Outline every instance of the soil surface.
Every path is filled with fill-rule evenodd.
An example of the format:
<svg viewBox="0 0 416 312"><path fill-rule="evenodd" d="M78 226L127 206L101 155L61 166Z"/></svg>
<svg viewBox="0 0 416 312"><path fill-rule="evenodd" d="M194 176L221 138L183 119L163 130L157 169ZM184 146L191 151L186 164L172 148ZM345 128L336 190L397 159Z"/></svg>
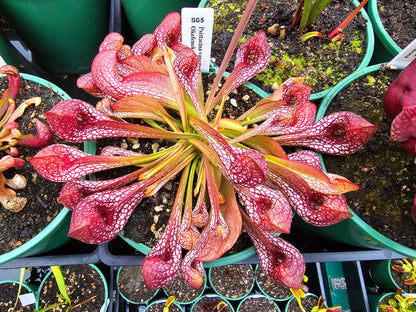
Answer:
<svg viewBox="0 0 416 312"><path fill-rule="evenodd" d="M135 303L141 303L146 302L151 299L154 295L156 291L151 289L147 287L143 279L141 266L123 266L120 270L118 274L118 286L119 290L126 298Z"/></svg>
<svg viewBox="0 0 416 312"><path fill-rule="evenodd" d="M15 305L19 287L19 284L15 283L0 283L0 311L5 311L24 312L33 311L35 306L36 305L32 305L22 306L20 300L18 300L16 307L13 311L13 308ZM26 288L22 287L19 295L30 293Z"/></svg>
<svg viewBox="0 0 416 312"><path fill-rule="evenodd" d="M416 27L409 27L409 25L413 25L416 18L416 1L414 0L399 1L383 0L377 0L378 13L385 29L396 44L403 49L416 38Z"/></svg>
<svg viewBox="0 0 416 312"><path fill-rule="evenodd" d="M268 41L272 51L271 64L260 74L251 81L267 92L271 93L275 83L280 84L291 77L301 76L306 77L306 83L311 84L313 93L321 92L331 87L354 71L360 64L367 49L366 34L366 21L362 15L358 14L348 26L344 29L345 37L334 43L330 40L314 37L302 43L298 33L298 26L291 27L293 17L298 5L296 1L282 0L260 0L251 17L240 42L245 41L262 30L266 31ZM207 7L213 7L215 11L212 54L215 66L219 66L228 47L237 24L248 1L212 0L207 2ZM342 22L355 7L346 0L333 0L315 20L311 27L303 32L317 31L326 36ZM281 39L279 27L285 26L285 37ZM231 62L227 70L231 71L235 62ZM273 31L270 27L275 27Z"/></svg>
<svg viewBox="0 0 416 312"><path fill-rule="evenodd" d="M302 310L299 306L297 301L294 299L290 300L290 302L287 307L287 312L302 312L307 311L308 312L312 310L312 308L318 304L318 298L317 298L313 296L305 296L305 297L301 299L301 303L304 310L302 311Z"/></svg>
<svg viewBox="0 0 416 312"><path fill-rule="evenodd" d="M89 265L75 265L73 266L61 266L61 270L64 277L67 292L72 301L72 306L70 311L89 312L93 312L100 311L105 299L105 290L103 282L100 275L94 268ZM48 307L56 303L62 301L57 297L60 293L52 273L51 274L40 291L40 296L39 307L42 308ZM62 306L55 308L54 311L66 311L67 305L62 305Z"/></svg>
<svg viewBox="0 0 416 312"><path fill-rule="evenodd" d="M414 161L414 157L406 152L399 143L393 141L390 136L391 121L386 115L382 106L383 96L388 86L396 79L400 72L385 68L373 74L362 77L342 91L332 100L327 113L346 110L351 111L361 116L370 122L380 127L362 149L352 155L344 156L334 156L324 155L324 162L328 171L341 175L360 186L359 190L346 194L349 206L367 223L381 233L395 241L411 248L416 248L416 226L411 217L411 210L416 191L416 165Z"/></svg>
<svg viewBox="0 0 416 312"><path fill-rule="evenodd" d="M189 285L184 279L180 271L179 273L171 283L164 288L168 296L174 296L177 303L188 303L192 302L197 299L204 290L205 289L204 284L200 288L196 289Z"/></svg>
<svg viewBox="0 0 416 312"><path fill-rule="evenodd" d="M279 312L279 309L278 309L273 301L264 297L250 297L246 299L245 299L239 307L239 312Z"/></svg>
<svg viewBox="0 0 416 312"><path fill-rule="evenodd" d="M270 297L274 299L280 300L288 298L292 296L292 294L290 290L290 288L278 285L272 282L264 273L261 267L262 266L258 266L255 273L258 286L260 287L263 293Z"/></svg>
<svg viewBox="0 0 416 312"><path fill-rule="evenodd" d="M255 276L254 271L250 265L246 264L247 265L229 265L217 267L210 268L210 280L211 284L216 291L221 295L227 298L232 299L237 299L243 297L248 294L251 290L255 282L254 278Z"/></svg>
<svg viewBox="0 0 416 312"><path fill-rule="evenodd" d="M27 202L24 208L19 212L12 212L0 206L0 254L8 252L20 246L32 238L47 226L57 215L61 211L62 207L57 201L62 184L50 181L43 178L35 171L29 161L41 148L17 146L19 153L19 157L26 160L25 167L18 169L9 169L2 173L8 178L12 178L17 173L23 175L27 180L27 186L25 189L16 191L18 197L27 197ZM33 119L36 118L47 124L44 112L48 111L56 104L62 100L60 96L54 93L50 89L22 79L21 87L19 93L16 98L16 106L28 99L37 96L42 98L42 102L37 108L33 104L27 108L24 115L17 120L21 133L36 133ZM8 83L6 78L0 78L0 96L8 88ZM63 141L54 136L53 143L60 143ZM4 156L5 152L0 152L0 156Z"/></svg>

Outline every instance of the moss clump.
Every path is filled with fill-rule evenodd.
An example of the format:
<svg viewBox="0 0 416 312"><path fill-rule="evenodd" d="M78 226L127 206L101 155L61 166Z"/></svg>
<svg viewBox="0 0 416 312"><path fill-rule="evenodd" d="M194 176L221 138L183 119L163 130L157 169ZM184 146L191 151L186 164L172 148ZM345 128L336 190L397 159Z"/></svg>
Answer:
<svg viewBox="0 0 416 312"><path fill-rule="evenodd" d="M306 77L306 83L311 84L313 93L318 93L331 87L350 74L358 67L364 56L366 49L366 20L360 15L353 19L352 23L344 30L346 34L344 38L336 42L315 37L305 42L300 40L297 27L293 28L290 27L297 4L288 0L265 0L258 4L248 24L240 44L247 38L252 36L261 30L265 31L272 51L272 61L263 73L251 81L267 92L272 92L272 87L274 83L281 84L290 77L301 76ZM208 6L213 7L215 11L213 57L219 62L214 65L219 65L231 39L231 30L237 26L240 16L247 1L227 0L213 0L208 2ZM312 30L317 30L326 35L339 24L354 7L342 0L333 0L318 18L314 21ZM283 40L279 34L274 35L267 33L268 28L275 24L286 27L286 35Z"/></svg>

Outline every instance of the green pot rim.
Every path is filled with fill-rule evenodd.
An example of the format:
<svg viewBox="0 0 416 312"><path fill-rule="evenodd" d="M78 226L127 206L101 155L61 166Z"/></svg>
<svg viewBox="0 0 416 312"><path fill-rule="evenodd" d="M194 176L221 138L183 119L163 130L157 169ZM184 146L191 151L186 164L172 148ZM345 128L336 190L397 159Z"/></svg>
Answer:
<svg viewBox="0 0 416 312"><path fill-rule="evenodd" d="M41 231L31 239L25 243L13 250L7 253L0 255L0 264L10 261L24 254L29 251L41 242L44 238L49 236L53 234L58 227L63 223L70 213L70 211L65 207L63 207L56 217ZM71 99L71 98L66 92L56 85L44 79L30 74L20 73L21 78L37 83L45 87L50 88L56 93L61 96L64 100Z"/></svg>
<svg viewBox="0 0 416 312"><path fill-rule="evenodd" d="M258 268L259 270L260 266L258 263L255 268L255 281L258 288L262 294L263 295L267 298L271 300L279 302L283 302L289 300L295 296L292 294L289 296L285 298L275 298L271 296L264 291L259 283L258 284L257 273L256 275Z"/></svg>
<svg viewBox="0 0 416 312"><path fill-rule="evenodd" d="M366 27L367 47L366 52L361 62L355 71L355 72L365 68L370 64L371 59L373 55L375 43L375 38L373 26L367 13L363 7L360 11L366 21ZM316 93L312 93L310 97L310 101L316 101L321 99L325 97L330 91L334 89L334 86L330 88ZM252 86L253 90L260 96L265 98L272 94L265 91L259 87L251 83L248 84ZM204 8L209 0L201 0L198 6L200 8ZM358 0L349 0L356 8L360 3ZM218 67L212 66L214 68ZM350 74L351 76L354 72Z"/></svg>
<svg viewBox="0 0 416 312"><path fill-rule="evenodd" d="M209 293L211 294L206 294L202 296L196 301L192 304L190 311L193 312L200 312L198 311L193 311L194 308L197 303L201 300L206 297L213 298L219 298L223 301L226 302L229 307L232 311L233 312L235 312L235 310L231 303L230 303L228 299L220 295L216 294Z"/></svg>
<svg viewBox="0 0 416 312"><path fill-rule="evenodd" d="M277 312L281 312L281 310L277 304L273 299L269 297L264 295L265 294L253 294L249 295L243 299L241 301L238 305L237 308L237 312L240 312L240 308L244 302L245 301L251 298L265 298L269 300L273 303L277 310Z"/></svg>
<svg viewBox="0 0 416 312"><path fill-rule="evenodd" d="M370 20L373 25L374 30L378 38L389 52L394 56L401 52L402 50L395 42L388 33L384 27L379 15L378 10L377 4L377 0L369 0L368 7L368 13Z"/></svg>
<svg viewBox="0 0 416 312"><path fill-rule="evenodd" d="M87 264L90 266L96 271L98 272L100 276L103 283L104 287L105 294L104 303L99 312L106 312L108 308L110 300L109 299L109 293L108 284L104 275L102 271L94 264ZM49 271L42 280L39 286L38 291L36 295L36 308L38 311L39 307L39 299L40 301L41 290L44 284L49 277L52 273L52 271Z"/></svg>
<svg viewBox="0 0 416 312"><path fill-rule="evenodd" d="M116 282L117 280L117 288L119 293L123 299L130 303L135 304L145 304L152 300L157 294L159 291L159 289L155 290L153 294L148 300L141 302L137 302L132 300L125 296L119 288L119 277L121 269L125 266L120 266L117 271Z"/></svg>
<svg viewBox="0 0 416 312"><path fill-rule="evenodd" d="M144 312L148 311L148 308L156 304L165 303L167 300L167 298L163 299L160 299L151 303L145 308ZM175 302L174 302L171 304L177 307L183 312L184 312L184 311L183 307L179 304Z"/></svg>
<svg viewBox="0 0 416 312"><path fill-rule="evenodd" d="M255 280L255 269L250 265L251 270L252 268L253 273L253 277L251 285L249 291L245 294L241 296L236 298L232 298L220 293L216 288L212 281L212 279L211 275L212 269L215 269L216 267L210 267L208 273L210 284L212 288L218 296L225 298L231 301L235 301L244 299L248 296L249 296L253 289L256 281ZM248 265L250 264L245 264Z"/></svg>
<svg viewBox="0 0 416 312"><path fill-rule="evenodd" d="M380 233L363 221L354 211L349 209L353 216L341 222L351 223L355 225L368 235L380 245L371 247L376 249L385 248L409 257L416 258L416 250L400 244ZM318 110L316 118L321 119L324 115L326 110L335 96L352 82L363 76L377 71L381 68L382 64L375 64L354 73L346 78L336 85L334 89L323 99ZM319 154L324 169L326 172L325 164L323 160L322 154Z"/></svg>
<svg viewBox="0 0 416 312"><path fill-rule="evenodd" d="M23 287L28 291L32 293L37 297L38 288L33 285L28 284L24 282L22 282L22 287ZM6 279L8 280L1 280L0 283L1 284L11 283L20 284L20 281L11 279Z"/></svg>

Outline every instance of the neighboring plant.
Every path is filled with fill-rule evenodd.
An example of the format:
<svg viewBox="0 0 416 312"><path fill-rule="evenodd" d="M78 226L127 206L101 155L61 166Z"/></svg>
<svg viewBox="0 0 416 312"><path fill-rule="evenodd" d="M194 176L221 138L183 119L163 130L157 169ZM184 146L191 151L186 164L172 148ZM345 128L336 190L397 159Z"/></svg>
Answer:
<svg viewBox="0 0 416 312"><path fill-rule="evenodd" d="M220 300L212 302L208 305L209 304L201 304L202 312L220 312L224 310L225 308L229 307L227 303L225 301L221 301Z"/></svg>
<svg viewBox="0 0 416 312"><path fill-rule="evenodd" d="M291 26L293 27L299 23L299 35L301 35L301 39L304 41L312 37L318 36L322 38L327 39L323 34L317 31L309 32L303 35L304 30L311 26L316 17L324 10L331 0L302 0L299 5L297 10L295 13ZM339 40L346 35L342 32L345 28L352 20L364 6L369 0L364 0L327 36L334 42Z"/></svg>
<svg viewBox="0 0 416 312"><path fill-rule="evenodd" d="M175 301L175 297L173 296L169 296L166 301L165 304L165 308L164 306L163 312L169 312L169 308L173 303Z"/></svg>
<svg viewBox="0 0 416 312"><path fill-rule="evenodd" d="M28 106L33 104L37 106L41 103L41 98L37 97L26 100L17 107L14 100L20 88L21 79L18 70L14 67L10 65L4 65L0 67L0 74L7 75L8 83L8 87L3 94L0 100L0 150L3 154L0 159L0 201L3 207L15 212L19 211L25 206L27 199L22 197L17 197L15 190L26 187L26 179L21 175L17 174L11 179L6 179L2 172L10 168L20 168L24 166L25 162L19 155L16 145L39 147L47 146L51 141L53 134L50 128L39 120L35 119L38 135L26 134L22 134L19 129L19 124L15 121L23 115L25 110ZM6 185L11 187L7 189Z"/></svg>
<svg viewBox="0 0 416 312"><path fill-rule="evenodd" d="M155 289L163 287L172 281L180 270L186 281L196 288L201 287L204 279L203 262L217 259L232 247L243 229L248 233L257 251L263 271L272 282L300 289L306 263L298 249L273 233L290 233L292 208L308 223L318 226L332 225L351 216L343 193L358 189L357 185L340 176L324 172L317 154L307 149L287 154L281 146L303 146L327 153L342 155L356 152L378 128L351 112L338 112L315 122L316 105L309 101L311 87L303 84L303 78L290 78L274 93L236 119L225 118L222 114L226 97L236 88L262 71L270 61L270 49L263 31L241 45L237 52L235 67L219 91L215 91L256 1L250 0L205 102L199 58L191 49L180 43L180 14L169 13L153 34L145 35L131 47L124 44L121 34L111 33L105 38L91 66L91 72L78 80L78 85L91 94L102 97L96 108L80 100L63 100L45 115L55 134L71 143L111 137L125 137L162 139L166 144L162 150L147 155L113 146L106 146L99 155L91 155L63 144L47 146L31 159L31 163L42 176L55 182L66 182L58 201L73 210L69 236L87 243L98 244L111 240L121 231L133 211L143 198L154 195L167 182L177 176L180 180L170 218L162 235L143 261L143 277L148 287ZM93 181L79 179L92 173L132 165L134 172L111 180ZM189 250L182 260L182 249Z"/></svg>
<svg viewBox="0 0 416 312"><path fill-rule="evenodd" d="M408 258L404 258L402 259L392 260L392 269L396 271L401 273L401 277L405 284L408 285L416 285L416 259L411 258L407 259Z"/></svg>
<svg viewBox="0 0 416 312"><path fill-rule="evenodd" d="M60 306L67 305L66 311L69 311L72 306L72 302L70 298L66 289L65 280L63 276L62 272L59 266L52 266L50 267L60 292L59 298L62 300L48 307L35 311L36 312L42 312L54 309Z"/></svg>
<svg viewBox="0 0 416 312"><path fill-rule="evenodd" d="M416 58L401 72L399 76L388 88L384 96L383 102L383 106L386 113L393 121L391 127L391 138L395 141L400 142L407 151L412 155L416 155L416 71ZM416 224L416 196L411 211L413 219Z"/></svg>
<svg viewBox="0 0 416 312"><path fill-rule="evenodd" d="M397 292L392 299L389 299L388 304L384 305L380 305L381 312L412 312L416 311L416 308L414 304L416 300L415 298L409 295L409 296L404 297L402 290L398 289Z"/></svg>
<svg viewBox="0 0 416 312"><path fill-rule="evenodd" d="M325 308L325 299L321 296L319 297L317 305L313 307L310 311L306 311L303 306L302 303L302 298L306 297L305 291L306 292L308 291L308 287L306 285L302 285L302 287L298 289L294 289L292 288L290 289L296 300L301 311L306 312L342 312L341 308L340 306L327 308L326 306ZM308 277L307 276L303 276L303 282L307 282L308 281Z"/></svg>

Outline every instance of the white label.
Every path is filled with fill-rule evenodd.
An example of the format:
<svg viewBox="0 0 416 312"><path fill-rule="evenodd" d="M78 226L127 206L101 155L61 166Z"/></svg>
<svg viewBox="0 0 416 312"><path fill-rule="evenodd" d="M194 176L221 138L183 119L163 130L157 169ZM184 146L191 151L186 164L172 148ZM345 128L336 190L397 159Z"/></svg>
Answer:
<svg viewBox="0 0 416 312"><path fill-rule="evenodd" d="M31 305L36 303L36 299L34 294L32 293L26 293L28 294L23 294L19 296L19 301L20 299L21 306L26 306Z"/></svg>
<svg viewBox="0 0 416 312"><path fill-rule="evenodd" d="M398 67L396 68L402 69L406 68L416 57L416 39L413 41L404 49L388 63L388 65Z"/></svg>
<svg viewBox="0 0 416 312"><path fill-rule="evenodd" d="M6 63L2 57L1 56L0 54L0 66L6 65Z"/></svg>
<svg viewBox="0 0 416 312"><path fill-rule="evenodd" d="M202 72L208 72L210 63L211 53L212 34L214 17L214 8L182 8L181 14L182 30L182 43L191 48L199 57L201 61L201 68Z"/></svg>

